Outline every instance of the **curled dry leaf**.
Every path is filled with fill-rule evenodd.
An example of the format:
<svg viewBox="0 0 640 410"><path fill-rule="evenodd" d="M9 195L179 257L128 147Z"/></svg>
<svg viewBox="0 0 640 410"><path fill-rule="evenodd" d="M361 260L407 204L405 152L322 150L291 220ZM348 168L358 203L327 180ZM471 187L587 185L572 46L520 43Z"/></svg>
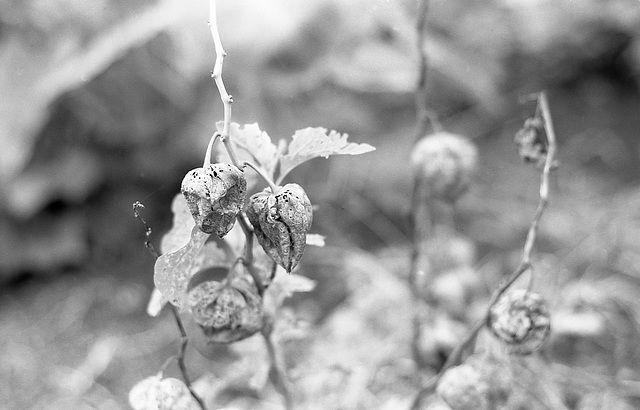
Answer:
<svg viewBox="0 0 640 410"><path fill-rule="evenodd" d="M491 308L487 321L490 329L499 339L506 343L511 353L522 355L527 355L540 348L549 335L551 322L548 308L543 298L538 294L529 292L525 289L518 289L502 295Z"/></svg>
<svg viewBox="0 0 640 410"><path fill-rule="evenodd" d="M157 288L168 301L182 309L185 307L188 284L193 275L205 267L224 266L228 264L226 252L217 247L216 243L208 241L210 235L204 233L194 226L191 232L191 238L185 246L173 252L161 255L156 261L154 268L154 282Z"/></svg>
<svg viewBox="0 0 640 410"><path fill-rule="evenodd" d="M236 217L243 207L246 196L247 185L243 171L231 164L225 163L216 163L203 168L197 168L188 172L182 181L181 190L187 202L190 211L199 229L208 234L215 234L221 238L227 234L234 225Z"/></svg>
<svg viewBox="0 0 640 410"><path fill-rule="evenodd" d="M263 325L263 315L262 302L254 286L242 278L232 278L220 282L211 280L200 283L188 292L188 305L194 319L202 329L209 343L230 343L247 338L261 329Z"/></svg>
<svg viewBox="0 0 640 410"><path fill-rule="evenodd" d="M250 199L247 215L254 228L257 239L264 250L275 262L284 267L287 272L291 272L301 259L306 243L306 235L312 224L312 206L304 190L298 184L288 184L271 193L269 188L253 195Z"/></svg>

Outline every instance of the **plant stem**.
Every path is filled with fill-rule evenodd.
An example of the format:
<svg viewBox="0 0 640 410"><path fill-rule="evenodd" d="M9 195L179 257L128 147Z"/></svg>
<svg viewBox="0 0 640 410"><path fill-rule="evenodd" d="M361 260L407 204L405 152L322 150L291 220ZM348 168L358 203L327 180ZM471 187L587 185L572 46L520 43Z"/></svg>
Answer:
<svg viewBox="0 0 640 410"><path fill-rule="evenodd" d="M275 183L261 168L254 164L250 162L244 162L243 166L248 166L253 169L256 173L258 173L269 186L269 187L273 193L275 193L278 187Z"/></svg>
<svg viewBox="0 0 640 410"><path fill-rule="evenodd" d="M207 168L211 163L211 159L212 149L214 144L218 137L220 137L220 133L219 132L215 132L211 138L206 151L204 160L203 164L203 168Z"/></svg>
<svg viewBox="0 0 640 410"><path fill-rule="evenodd" d="M178 354L175 356L184 381L191 395L198 403L203 410L208 410L200 397L195 392L192 388L190 378L189 378L184 360L188 339L183 323L176 308L173 304L169 303L174 318L177 324L181 337L181 342ZM137 201L133 205L134 217L138 219L144 226L146 236L145 245L154 258L157 260L160 256L150 241L150 236L152 231L138 210L145 207L141 202ZM168 360L162 368L163 372L168 362Z"/></svg>
<svg viewBox="0 0 640 410"><path fill-rule="evenodd" d="M138 209L144 209L144 205L140 201L136 201L133 206L134 217L142 223L145 228L145 246L154 258L154 259L158 259L159 255L152 243L151 244L150 238L152 230L143 218Z"/></svg>
<svg viewBox="0 0 640 410"><path fill-rule="evenodd" d="M277 345L273 339L273 327L272 323L266 323L261 332L261 333L265 341L270 361L269 378L274 387L283 397L285 404L285 408L288 410L294 409L294 403L292 391L280 353L277 349Z"/></svg>
<svg viewBox="0 0 640 410"><path fill-rule="evenodd" d="M505 279L498 284L491 297L484 315L475 325L449 356L445 364L436 376L427 382L422 388L414 400L411 409L416 410L420 408L422 400L436 388L438 382L446 370L459 364L465 351L472 348L475 343L477 334L482 330L487 323L492 307L499 299L520 276L531 268L531 256L537 236L540 221L549 201L550 172L554 169L557 146L556 137L548 101L545 91L541 91L538 96L538 107L541 111L547 138L547 153L543 170L541 174L539 201L534 217L528 231L524 246L521 260L517 268Z"/></svg>
<svg viewBox="0 0 640 410"><path fill-rule="evenodd" d="M223 128L220 137L223 142L232 162L235 166L239 167L239 161L235 152L235 148L233 143L229 137L229 132L231 121L231 106L233 102L232 96L228 94L222 76L222 72L224 59L227 55L223 47L219 32L217 21L216 0L210 0L210 10L209 25L213 39L216 52L216 58L213 70L211 74L218 89L223 106L224 115Z"/></svg>
<svg viewBox="0 0 640 410"><path fill-rule="evenodd" d="M442 130L442 127L436 116L429 108L427 102L427 83L428 65L427 56L425 48L426 42L426 35L429 0L419 0L417 13L416 32L417 37L416 44L419 62L418 65L418 79L416 89L415 97L417 121L416 122L415 143L426 134L429 125L430 123L434 131L438 132Z"/></svg>
<svg viewBox="0 0 640 410"><path fill-rule="evenodd" d="M190 379L188 375L186 366L184 360L186 350L188 343L188 337L185 330L184 325L180 317L176 307L173 304L169 303L178 328L181 335L181 341L179 349L179 353L177 356L177 362L183 378L192 396L198 403L203 410L207 410L206 406L203 401L195 392L192 388Z"/></svg>
<svg viewBox="0 0 640 410"><path fill-rule="evenodd" d="M414 360L419 366L423 365L420 350L420 339L423 325L432 321L432 303L428 285L434 272L424 272L423 283L419 283L420 262L423 245L423 241L433 235L434 219L434 203L428 192L421 173L416 173L414 177L410 213L412 246L408 279L413 298L412 340L411 345ZM418 79L415 92L416 117L415 143L425 136L430 123L434 130L440 130L441 126L427 105L427 81L428 67L425 46L429 0L419 0L417 13L416 32L417 40L416 45L418 57Z"/></svg>
<svg viewBox="0 0 640 410"><path fill-rule="evenodd" d="M413 300L412 338L411 345L412 354L416 363L421 366L422 362L419 344L423 325L426 320L425 315L423 311L425 304L422 299L426 299L428 309L428 302L431 298L423 293L428 291L428 286L420 286L418 278L420 269L419 264L422 253L423 241L428 234L433 231L432 201L429 200L429 196L425 195L424 188L425 185L420 172L414 176L414 182L412 192L410 215L411 225L411 242L412 248L411 250L408 280ZM425 277L423 282L428 282L431 276L431 272L423 272Z"/></svg>

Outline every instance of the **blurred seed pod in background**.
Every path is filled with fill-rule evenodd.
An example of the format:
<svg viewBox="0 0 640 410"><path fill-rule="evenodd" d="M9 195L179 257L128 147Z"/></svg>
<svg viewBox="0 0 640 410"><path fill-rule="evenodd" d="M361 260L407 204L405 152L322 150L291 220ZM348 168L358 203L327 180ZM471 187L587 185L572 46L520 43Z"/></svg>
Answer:
<svg viewBox="0 0 640 410"><path fill-rule="evenodd" d="M194 399L185 383L178 379L174 378L164 378L159 374L144 379L138 382L131 390L129 394L129 403L134 410L196 410L200 409L199 404Z"/></svg>
<svg viewBox="0 0 640 410"><path fill-rule="evenodd" d="M546 302L539 294L529 292L525 289L517 289L503 294L490 309L487 323L492 333L505 343L512 354L527 355L540 348L549 336L551 323L549 311Z"/></svg>
<svg viewBox="0 0 640 410"><path fill-rule="evenodd" d="M440 379L436 390L439 396L454 410L491 410L504 408L512 392L512 377L509 368L495 357L491 355L482 354L469 357L465 363L447 370Z"/></svg>
<svg viewBox="0 0 640 410"><path fill-rule="evenodd" d="M542 119L538 117L533 117L526 120L523 127L516 134L514 140L518 146L520 158L526 163L532 163L538 166L543 165L546 159L547 151L547 142Z"/></svg>
<svg viewBox="0 0 640 410"><path fill-rule="evenodd" d="M446 132L439 132L423 137L414 147L411 160L415 176L422 179L428 190L428 194L440 199L450 202L456 201L462 194L468 190L472 177L475 172L477 163L477 147L466 137Z"/></svg>

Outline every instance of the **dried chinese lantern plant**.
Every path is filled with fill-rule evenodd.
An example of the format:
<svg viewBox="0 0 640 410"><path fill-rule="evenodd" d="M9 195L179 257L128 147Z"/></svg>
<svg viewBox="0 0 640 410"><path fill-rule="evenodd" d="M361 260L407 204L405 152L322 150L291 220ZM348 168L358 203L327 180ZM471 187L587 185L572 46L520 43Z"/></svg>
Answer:
<svg viewBox="0 0 640 410"><path fill-rule="evenodd" d="M433 251L441 247L442 239L438 237L439 225L451 222L437 213L437 203L452 204L468 189L476 160L476 151L470 140L464 137L440 131L418 139L412 155L415 182L412 206L412 215L415 228L409 279L416 303L413 353L417 364L422 367L435 366L437 374L420 390L411 408L418 409L434 392L453 410L504 408L511 394L511 385L503 376L509 372L508 355L523 356L529 355L542 347L549 336L552 322L548 306L543 296L529 290L534 276L531 258L539 223L548 202L550 172L555 166L556 142L546 94L542 91L538 96L535 116L525 122L523 129L517 133L515 140L523 162L532 163L541 169L540 200L526 239L520 264L512 274L495 288L485 312L465 337L444 345L443 341L431 340L423 335L442 325L442 319L439 313L445 306L437 281L452 274L442 272L443 266L433 254L442 254L443 250ZM490 345L484 347L484 358L477 350L478 335L485 327L503 347L500 354L492 353ZM525 273L530 273L528 289L514 289L513 284ZM433 360L433 344L440 343L437 353L446 355L446 360L440 364Z"/></svg>
<svg viewBox="0 0 640 410"><path fill-rule="evenodd" d="M236 343L259 333L263 336L269 363L268 379L279 394L286 408L293 408L296 401L274 334L280 306L290 293L312 290L313 282L295 273L308 244L322 246L325 238L310 233L313 217L313 204L302 186L294 183L284 183L285 177L298 165L315 158L336 155L358 155L375 150L371 145L348 142L348 135L320 128L306 128L295 132L290 141L279 140L275 145L269 136L255 124L240 125L231 122L231 97L227 92L221 75L225 53L218 30L215 0L211 0L209 23L216 50L216 61L212 74L224 106L224 116L206 147L203 165L188 172L182 180L181 191L173 200L174 225L162 240L162 255L157 254L147 238L147 246L156 256L154 280L156 287L149 306L149 313L155 317L166 304L170 306L181 334L181 346L176 359L184 381L163 377L163 372L173 358L168 359L159 374L140 381L130 392L130 404L136 409L158 409L207 408L206 403L216 401L215 390L205 382L201 391L196 392L189 378L184 359L187 343L192 339L204 340L204 345L195 345L207 357L208 345ZM262 191L258 182L248 183L247 172L256 172L265 187ZM211 163L216 143L223 144L216 161ZM143 205L136 202L133 213L144 223L138 211ZM251 363L256 369L262 366L258 363Z"/></svg>
<svg viewBox="0 0 640 410"><path fill-rule="evenodd" d="M542 347L549 337L552 321L545 297L530 290L534 275L531 258L540 222L548 203L550 173L555 168L556 140L546 92L537 93L535 114L527 120L515 137L518 152L523 162L533 164L541 170L540 199L526 238L521 260L514 272L497 285L484 312L476 316L477 323L464 335L459 328L464 326L469 301L465 293L465 273L473 268L473 258L460 258L457 244L462 236L456 233L452 217L454 204L469 189L477 162L477 151L471 139L445 131L427 105L427 60L425 54L426 20L429 1L419 1L417 32L419 60L419 77L416 89L417 125L412 155L413 191L411 205L412 247L408 280L414 300L412 349L414 360L422 372L436 372L421 388L413 402L411 409L434 407L434 403L454 410L507 408L513 389L511 374L512 360L521 360ZM514 289L514 283L525 273L529 273L529 286L525 289ZM494 337L478 342L480 333L485 329ZM456 337L437 336L441 334L456 334Z"/></svg>

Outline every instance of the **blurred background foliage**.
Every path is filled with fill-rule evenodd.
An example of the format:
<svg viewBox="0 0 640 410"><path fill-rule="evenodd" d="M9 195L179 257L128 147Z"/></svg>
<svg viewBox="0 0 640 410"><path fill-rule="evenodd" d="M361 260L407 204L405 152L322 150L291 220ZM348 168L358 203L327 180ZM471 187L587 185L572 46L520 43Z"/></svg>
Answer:
<svg viewBox="0 0 640 410"><path fill-rule="evenodd" d="M140 199L156 239L171 224L170 204L186 171L198 165L223 110L210 75L215 53L207 24L207 2L120 0L4 0L0 5L0 259L2 343L6 346L0 359L0 397L20 408L125 408L128 388L137 380L155 372L172 350L175 333L170 322L154 322L142 316L152 283L152 259L143 247L144 230L132 215L131 204ZM586 311L568 303L563 293L575 293L575 305L587 304L595 326L614 326L618 333L610 340L600 340L601 332L574 350L564 341L552 353L566 362L600 372L593 384L606 391L620 372L640 383L637 372L640 306L637 298L640 281L640 4L635 0L525 0L431 0L427 36L429 103L448 131L470 136L480 149L481 165L473 188L455 210L456 228L472 241L483 294L512 267L535 209L539 174L520 163L512 137L535 107L521 98L547 88L560 142L560 168L553 185L552 201L541 230L541 286L560 312ZM407 216L411 180L407 162L413 141L415 118L413 93L417 75L414 0L351 0L219 0L219 21L225 51L224 80L234 99L233 122L259 124L275 141L307 126L321 126L350 134L350 140L376 145L378 151L361 157L315 160L290 176L306 188L313 203L318 205L313 231L327 235L328 248L310 252L300 272L318 281L317 290L294 301L302 315L315 325L334 317L333 325L321 330L319 352L338 344L332 326L373 316L381 300L401 310L390 294L402 298L401 288L368 302L371 294L356 299L350 289L386 276L364 271L384 265L398 287L408 255ZM393 389L380 381L379 390L408 395L412 390L394 380ZM404 351L380 355L379 361L405 357ZM584 383L570 390L578 407ZM341 354L364 355L344 345ZM390 323L379 324L385 335L391 334ZM334 315L335 311L348 304L353 309ZM393 367L393 377L410 377ZM605 363L587 362L597 356Z"/></svg>

